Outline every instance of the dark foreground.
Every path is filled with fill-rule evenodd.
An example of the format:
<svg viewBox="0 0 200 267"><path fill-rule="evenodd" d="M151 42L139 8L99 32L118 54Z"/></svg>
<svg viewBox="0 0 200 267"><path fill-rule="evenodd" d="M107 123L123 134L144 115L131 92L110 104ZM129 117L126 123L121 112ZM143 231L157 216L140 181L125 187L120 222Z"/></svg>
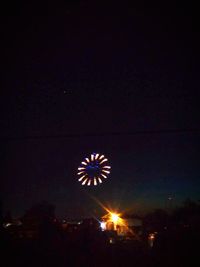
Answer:
<svg viewBox="0 0 200 267"><path fill-rule="evenodd" d="M94 266L100 267L101 266L120 266L157 267L174 266L178 267L187 266L200 266L199 234L193 231L187 229L183 231L165 232L157 236L153 247L150 248L145 240L125 240L127 241L114 240L110 241L102 232L92 232L94 233L83 232L78 234L58 235L49 236L48 234L35 239L27 238L14 238L10 236L5 232L1 232L1 241L2 245L1 254L1 266L18 266L22 267L35 266L57 266L61 267L68 266L83 266L87 267Z"/></svg>

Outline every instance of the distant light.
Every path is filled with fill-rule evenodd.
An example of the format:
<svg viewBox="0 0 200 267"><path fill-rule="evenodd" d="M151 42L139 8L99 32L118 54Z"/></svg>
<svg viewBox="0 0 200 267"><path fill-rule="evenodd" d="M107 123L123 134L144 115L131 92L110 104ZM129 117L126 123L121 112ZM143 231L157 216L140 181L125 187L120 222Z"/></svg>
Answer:
<svg viewBox="0 0 200 267"><path fill-rule="evenodd" d="M150 247L153 247L155 239L155 233L150 233L152 234L149 234L148 238L148 242Z"/></svg>
<svg viewBox="0 0 200 267"><path fill-rule="evenodd" d="M106 230L106 223L105 222L101 222L100 225L100 226L102 230L102 231Z"/></svg>
<svg viewBox="0 0 200 267"><path fill-rule="evenodd" d="M152 240L155 239L155 234L151 234L148 236L150 237L148 238Z"/></svg>
<svg viewBox="0 0 200 267"><path fill-rule="evenodd" d="M80 162L84 165L87 165L87 163L83 161L84 162Z"/></svg>
<svg viewBox="0 0 200 267"><path fill-rule="evenodd" d="M113 238L110 238L109 241L110 244L113 244L114 242Z"/></svg>
<svg viewBox="0 0 200 267"><path fill-rule="evenodd" d="M12 225L11 223L6 223L2 226L4 226L4 228L6 228Z"/></svg>

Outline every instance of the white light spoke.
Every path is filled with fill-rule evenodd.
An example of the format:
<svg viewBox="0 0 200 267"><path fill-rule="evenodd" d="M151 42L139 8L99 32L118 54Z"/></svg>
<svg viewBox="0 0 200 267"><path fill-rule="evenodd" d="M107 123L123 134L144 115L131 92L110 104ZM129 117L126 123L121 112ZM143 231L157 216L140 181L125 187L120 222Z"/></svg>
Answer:
<svg viewBox="0 0 200 267"><path fill-rule="evenodd" d="M109 166L103 166L103 168L110 169L112 168Z"/></svg>
<svg viewBox="0 0 200 267"><path fill-rule="evenodd" d="M98 177L99 183L102 183L102 181L100 177Z"/></svg>
<svg viewBox="0 0 200 267"><path fill-rule="evenodd" d="M84 175L78 179L78 181L82 181L84 177L85 179L86 175Z"/></svg>
<svg viewBox="0 0 200 267"><path fill-rule="evenodd" d="M111 172L106 170L101 170L104 172L108 174Z"/></svg>
<svg viewBox="0 0 200 267"><path fill-rule="evenodd" d="M78 175L85 173L85 171L80 171L82 172L78 172Z"/></svg>
<svg viewBox="0 0 200 267"><path fill-rule="evenodd" d="M105 158L106 159L104 159L99 163L101 164L109 160Z"/></svg>
<svg viewBox="0 0 200 267"><path fill-rule="evenodd" d="M87 179L85 179L82 183L82 185L85 185L87 181Z"/></svg>
<svg viewBox="0 0 200 267"><path fill-rule="evenodd" d="M79 167L78 170L84 170L86 168L84 167Z"/></svg>

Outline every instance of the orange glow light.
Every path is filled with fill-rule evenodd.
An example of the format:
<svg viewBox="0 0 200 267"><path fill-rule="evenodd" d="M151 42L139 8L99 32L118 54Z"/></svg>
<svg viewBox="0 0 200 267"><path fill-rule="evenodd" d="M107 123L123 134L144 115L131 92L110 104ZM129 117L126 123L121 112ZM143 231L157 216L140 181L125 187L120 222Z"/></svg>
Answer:
<svg viewBox="0 0 200 267"><path fill-rule="evenodd" d="M116 224L119 220L121 218L117 215L119 214L114 213L110 213L110 218L112 222Z"/></svg>

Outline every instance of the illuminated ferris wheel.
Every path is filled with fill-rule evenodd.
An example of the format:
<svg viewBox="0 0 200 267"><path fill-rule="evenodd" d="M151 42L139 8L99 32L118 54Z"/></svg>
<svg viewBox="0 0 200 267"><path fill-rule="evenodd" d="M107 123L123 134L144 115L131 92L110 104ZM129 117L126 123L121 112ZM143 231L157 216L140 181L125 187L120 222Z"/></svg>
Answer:
<svg viewBox="0 0 200 267"><path fill-rule="evenodd" d="M108 179L107 178L110 173L110 169L112 168L108 165L108 159L103 155L97 153L93 153L88 157L87 157L83 160L78 168L78 181L81 182L82 185L86 185L89 186L93 185L97 186L97 185L102 183L104 179Z"/></svg>

